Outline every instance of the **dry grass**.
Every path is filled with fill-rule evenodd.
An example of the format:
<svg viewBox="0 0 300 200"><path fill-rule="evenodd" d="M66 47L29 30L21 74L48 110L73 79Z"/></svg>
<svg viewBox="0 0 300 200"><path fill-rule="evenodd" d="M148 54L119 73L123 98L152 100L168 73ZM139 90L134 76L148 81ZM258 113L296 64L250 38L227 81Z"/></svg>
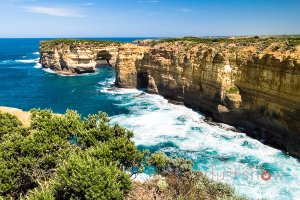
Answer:
<svg viewBox="0 0 300 200"><path fill-rule="evenodd" d="M134 181L133 184L133 190L131 191L126 199L127 200L168 200L172 200L174 199L174 195L170 189L169 191L169 189L162 192L160 192L157 188L157 184L158 180L148 180L150 181L142 182Z"/></svg>
<svg viewBox="0 0 300 200"><path fill-rule="evenodd" d="M26 112L20 109L12 108L8 107L4 107L0 106L0 112L7 113L8 113L12 115L17 117L23 125L25 127L29 127L30 125L30 112Z"/></svg>
<svg viewBox="0 0 300 200"><path fill-rule="evenodd" d="M219 200L223 199L240 200L247 200L247 198L240 196L235 193L234 189L230 186L226 184L215 182L210 180L204 175L200 171L192 177L185 176L181 177L174 175L169 175L165 177L157 177L145 182L140 182L134 181L132 190L127 197L126 200ZM167 187L160 190L159 183L162 179L167 183Z"/></svg>
<svg viewBox="0 0 300 200"><path fill-rule="evenodd" d="M10 107L0 106L0 112L5 113L7 113L12 115L16 117L22 124L25 128L26 128L30 127L31 119L31 113L28 111L24 111L20 109ZM54 114L54 115L61 116L63 115L55 113Z"/></svg>

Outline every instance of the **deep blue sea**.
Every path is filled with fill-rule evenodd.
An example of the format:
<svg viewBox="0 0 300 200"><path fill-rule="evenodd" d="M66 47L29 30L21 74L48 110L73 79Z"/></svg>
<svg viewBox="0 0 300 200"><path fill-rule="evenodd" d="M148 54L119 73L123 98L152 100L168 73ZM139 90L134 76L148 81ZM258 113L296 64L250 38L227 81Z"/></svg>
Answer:
<svg viewBox="0 0 300 200"><path fill-rule="evenodd" d="M114 83L115 73L114 69L109 66L97 69L97 72L93 74L73 76L64 76L58 75L48 70L44 70L38 62L39 54L39 39L0 39L0 106L14 107L26 110L33 108L49 108L58 113L63 113L68 109L75 109L84 116L101 111L107 112L111 118L111 123L118 123L135 132L134 140L139 148L148 148L152 150L161 150L172 156L181 156L193 160L195 169L199 169L206 173L209 178L231 184L236 188L237 192L253 199L263 198L270 199L300 199L300 165L299 161L277 150L247 136L243 133L239 133L226 130L230 126L223 124L207 124L202 114L180 105L175 105L158 95L145 94L141 91L133 89L111 89ZM114 40L130 42L137 38L102 38L102 40ZM261 175L264 170L270 172L271 178L263 181ZM268 178L268 174L265 174L264 179Z"/></svg>

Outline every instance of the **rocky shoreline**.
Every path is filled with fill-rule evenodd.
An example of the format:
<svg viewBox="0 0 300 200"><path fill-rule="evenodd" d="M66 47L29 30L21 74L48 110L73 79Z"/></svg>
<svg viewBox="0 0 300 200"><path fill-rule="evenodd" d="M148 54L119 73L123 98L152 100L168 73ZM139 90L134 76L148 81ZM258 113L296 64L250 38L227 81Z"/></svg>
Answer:
<svg viewBox="0 0 300 200"><path fill-rule="evenodd" d="M266 143L281 149L295 156L300 156L300 45L289 40L269 38L265 39L238 39L202 40L181 39L154 41L136 44L108 42L86 41L42 41L40 49L41 57L40 61L43 67L49 68L59 73L69 74L93 72L100 64L109 64L116 68L116 86L126 88L147 88L147 92L160 94L165 97L205 111L214 120L236 126L245 128L250 136L267 141Z"/></svg>

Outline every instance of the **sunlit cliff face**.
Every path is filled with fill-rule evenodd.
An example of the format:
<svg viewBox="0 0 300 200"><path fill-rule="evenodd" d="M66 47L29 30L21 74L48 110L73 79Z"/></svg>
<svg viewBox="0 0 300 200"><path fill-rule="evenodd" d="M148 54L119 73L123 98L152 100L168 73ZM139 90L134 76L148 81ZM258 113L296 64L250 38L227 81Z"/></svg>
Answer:
<svg viewBox="0 0 300 200"><path fill-rule="evenodd" d="M289 152L294 155L299 155L300 134L300 126L298 122L300 118L300 64L299 60L300 50L299 46L290 46L283 42L274 42L268 43L258 40L254 42L226 42L207 43L179 42L159 42L155 44L147 44L137 45L125 43L121 44L108 44L90 45L82 44L72 45L58 44L49 52L41 50L41 62L45 67L49 67L60 73L74 73L94 70L98 62L108 62L114 66L116 71L116 85L120 87L131 88L145 87L150 93L158 93L168 98L184 102L189 105L198 107L212 116L216 120L240 127L244 127L249 135L256 138L263 139L268 143ZM65 65L60 65L62 60Z"/></svg>

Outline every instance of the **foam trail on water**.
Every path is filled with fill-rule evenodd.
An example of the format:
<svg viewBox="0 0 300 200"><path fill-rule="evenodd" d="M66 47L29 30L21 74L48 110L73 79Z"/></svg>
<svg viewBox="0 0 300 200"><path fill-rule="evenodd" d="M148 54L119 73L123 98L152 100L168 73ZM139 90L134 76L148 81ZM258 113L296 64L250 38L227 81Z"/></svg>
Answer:
<svg viewBox="0 0 300 200"><path fill-rule="evenodd" d="M173 156L182 156L193 160L195 168L207 173L210 178L219 181L228 183L234 186L239 193L254 199L262 198L273 199L295 199L300 196L300 164L296 159L284 154L280 151L271 147L267 146L256 140L249 137L242 133L232 131L234 128L228 125L222 124L209 124L204 121L204 116L184 106L171 104L165 99L158 95L147 94L141 91L133 89L118 89L106 88L101 85L104 83L99 83L101 92L110 94L109 98L116 99L120 102L115 105L122 109L127 109L130 114L124 114L112 116L111 122L120 124L129 129L134 131L135 135L133 139L137 145L141 145L146 147L159 149ZM265 170L271 172L272 176L271 180L266 181L261 178L261 174ZM230 171L232 173L223 179L217 176L209 176L212 172L220 174ZM233 176L233 171L238 172Z"/></svg>
<svg viewBox="0 0 300 200"><path fill-rule="evenodd" d="M21 63L34 63L38 62L38 59L25 59L23 60L15 60L16 62Z"/></svg>
<svg viewBox="0 0 300 200"><path fill-rule="evenodd" d="M7 64L12 64L16 62L12 60L2 60L4 61L0 61L1 66L2 65Z"/></svg>

